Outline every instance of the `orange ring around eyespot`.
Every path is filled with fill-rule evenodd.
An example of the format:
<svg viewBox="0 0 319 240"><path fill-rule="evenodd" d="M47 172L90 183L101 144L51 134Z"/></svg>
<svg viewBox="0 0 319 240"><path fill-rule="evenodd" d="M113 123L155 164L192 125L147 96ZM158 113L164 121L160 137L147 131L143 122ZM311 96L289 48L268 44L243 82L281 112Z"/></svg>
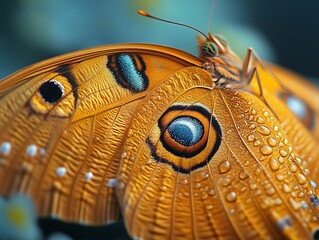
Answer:
<svg viewBox="0 0 319 240"><path fill-rule="evenodd" d="M192 105L188 106L184 105L173 105L164 113L163 113L158 122L158 128L145 140L150 149L152 156L156 161L170 165L174 170L183 173L188 173L193 170L201 167L207 164L218 150L221 143L222 133L218 122L207 109L199 105ZM191 117L200 122L203 127L203 134L194 145L186 146L174 140L170 135L167 129L171 122L180 117Z"/></svg>

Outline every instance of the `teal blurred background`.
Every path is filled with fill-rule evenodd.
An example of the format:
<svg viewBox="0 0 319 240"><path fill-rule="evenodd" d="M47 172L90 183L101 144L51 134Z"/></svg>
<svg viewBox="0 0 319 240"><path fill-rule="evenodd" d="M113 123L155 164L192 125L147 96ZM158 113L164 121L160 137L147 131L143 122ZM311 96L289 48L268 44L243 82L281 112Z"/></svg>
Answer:
<svg viewBox="0 0 319 240"><path fill-rule="evenodd" d="M0 78L30 64L49 57L84 48L107 44L133 42L141 42L167 45L181 49L197 55L196 37L197 33L191 30L145 18L137 14L137 10L142 8L159 17L189 24L207 33L210 10L213 0L121 0L117 1L99 0L12 0L2 4L1 11L0 40ZM319 53L319 32L317 28L319 21L319 1L307 0L302 1L274 0L218 0L214 11L210 31L214 33L220 33L225 35L233 48L242 58L248 47L253 47L263 59L278 63L309 77L319 77L319 71L317 60Z"/></svg>

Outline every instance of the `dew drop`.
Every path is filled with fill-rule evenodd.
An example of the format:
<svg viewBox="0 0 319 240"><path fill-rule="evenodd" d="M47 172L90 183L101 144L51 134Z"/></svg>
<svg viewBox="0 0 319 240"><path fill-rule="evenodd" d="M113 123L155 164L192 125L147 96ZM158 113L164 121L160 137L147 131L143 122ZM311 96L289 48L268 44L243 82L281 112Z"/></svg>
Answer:
<svg viewBox="0 0 319 240"><path fill-rule="evenodd" d="M288 146L288 150L290 154L291 153L293 152L293 148L290 146Z"/></svg>
<svg viewBox="0 0 319 240"><path fill-rule="evenodd" d="M56 174L60 177L65 175L67 171L65 167L60 167L56 170Z"/></svg>
<svg viewBox="0 0 319 240"><path fill-rule="evenodd" d="M273 147L277 145L277 142L275 138L271 137L269 137L267 141L269 145Z"/></svg>
<svg viewBox="0 0 319 240"><path fill-rule="evenodd" d="M286 157L288 154L285 150L281 149L279 152L282 157Z"/></svg>
<svg viewBox="0 0 319 240"><path fill-rule="evenodd" d="M275 193L275 189L272 187L266 190L266 194L270 196L274 194Z"/></svg>
<svg viewBox="0 0 319 240"><path fill-rule="evenodd" d="M258 112L254 109L252 109L251 112L251 114L256 115L257 113Z"/></svg>
<svg viewBox="0 0 319 240"><path fill-rule="evenodd" d="M284 162L284 158L280 156L278 158L278 163L279 161L282 165Z"/></svg>
<svg viewBox="0 0 319 240"><path fill-rule="evenodd" d="M256 177L257 176L262 172L261 168L257 167L259 168L256 168L255 173Z"/></svg>
<svg viewBox="0 0 319 240"><path fill-rule="evenodd" d="M248 119L251 121L254 120L254 116L252 115L250 115Z"/></svg>
<svg viewBox="0 0 319 240"><path fill-rule="evenodd" d="M290 186L284 183L282 186L283 190L285 193L289 193L291 190Z"/></svg>
<svg viewBox="0 0 319 240"><path fill-rule="evenodd" d="M115 188L116 184L116 178L112 178L108 180L106 186L110 187L111 188Z"/></svg>
<svg viewBox="0 0 319 240"><path fill-rule="evenodd" d="M302 201L301 203L301 207L304 209L307 209L308 208L308 204L306 202Z"/></svg>
<svg viewBox="0 0 319 240"><path fill-rule="evenodd" d="M11 149L11 144L8 142L3 142L1 145L0 149L0 153L2 153L4 155L8 155L10 153Z"/></svg>
<svg viewBox="0 0 319 240"><path fill-rule="evenodd" d="M264 209L267 209L271 204L271 200L270 202L269 198L263 198L261 203L261 207Z"/></svg>
<svg viewBox="0 0 319 240"><path fill-rule="evenodd" d="M253 190L257 189L257 185L255 183L251 183L249 186L251 190Z"/></svg>
<svg viewBox="0 0 319 240"><path fill-rule="evenodd" d="M89 181L90 180L93 178L93 173L91 172L86 172L85 176L85 180Z"/></svg>
<svg viewBox="0 0 319 240"><path fill-rule="evenodd" d="M232 191L226 194L226 199L228 202L232 202L236 201L237 196L236 192Z"/></svg>
<svg viewBox="0 0 319 240"><path fill-rule="evenodd" d="M251 130L256 128L256 126L253 122L249 127L250 131Z"/></svg>
<svg viewBox="0 0 319 240"><path fill-rule="evenodd" d="M279 165L277 160L273 158L272 157L269 161L270 168L274 171L277 171L279 169Z"/></svg>
<svg viewBox="0 0 319 240"><path fill-rule="evenodd" d="M307 180L305 176L304 175L299 173L298 175L297 173L297 180L300 184L304 184Z"/></svg>
<svg viewBox="0 0 319 240"><path fill-rule="evenodd" d="M304 193L303 192L299 192L298 196L299 198L303 198L304 197Z"/></svg>
<svg viewBox="0 0 319 240"><path fill-rule="evenodd" d="M305 169L304 168L303 173L308 176L309 174L309 169Z"/></svg>
<svg viewBox="0 0 319 240"><path fill-rule="evenodd" d="M315 183L313 180L310 180L310 183L312 187L316 189L317 187L316 181Z"/></svg>
<svg viewBox="0 0 319 240"><path fill-rule="evenodd" d="M28 146L26 150L27 155L31 157L32 157L36 156L37 152L37 146L33 144L32 144Z"/></svg>
<svg viewBox="0 0 319 240"><path fill-rule="evenodd" d="M283 179L284 181L284 175L283 175L279 173L277 174L276 175L276 179L281 182Z"/></svg>
<svg viewBox="0 0 319 240"><path fill-rule="evenodd" d="M225 173L229 171L231 166L230 161L228 160L226 160L222 162L219 164L219 169L220 173Z"/></svg>
<svg viewBox="0 0 319 240"><path fill-rule="evenodd" d="M302 165L302 159L300 157L296 157L295 160L299 165Z"/></svg>
<svg viewBox="0 0 319 240"><path fill-rule="evenodd" d="M159 201L164 201L165 200L165 196L160 196L159 199Z"/></svg>
<svg viewBox="0 0 319 240"><path fill-rule="evenodd" d="M208 210L209 210L213 209L213 205L209 205L205 208Z"/></svg>
<svg viewBox="0 0 319 240"><path fill-rule="evenodd" d="M201 186L201 184L200 183L196 183L195 186L195 188L200 188Z"/></svg>
<svg viewBox="0 0 319 240"><path fill-rule="evenodd" d="M275 198L273 201L274 205L281 205L282 204L282 200L279 198Z"/></svg>
<svg viewBox="0 0 319 240"><path fill-rule="evenodd" d="M295 164L291 164L289 167L290 171L294 173L295 172L298 170L297 166Z"/></svg>
<svg viewBox="0 0 319 240"><path fill-rule="evenodd" d="M247 138L249 142L251 142L255 140L255 136L252 134L250 134Z"/></svg>
<svg viewBox="0 0 319 240"><path fill-rule="evenodd" d="M259 116L258 115L256 122L257 120L257 123L261 124L265 122L263 118Z"/></svg>
<svg viewBox="0 0 319 240"><path fill-rule="evenodd" d="M247 172L243 169L244 170L241 170L239 174L239 178L243 180L248 178L249 176Z"/></svg>
<svg viewBox="0 0 319 240"><path fill-rule="evenodd" d="M279 127L276 125L274 125L273 129L276 133L277 132L279 131Z"/></svg>
<svg viewBox="0 0 319 240"><path fill-rule="evenodd" d="M121 158L126 158L127 157L127 153L125 152L123 152L121 156Z"/></svg>
<svg viewBox="0 0 319 240"><path fill-rule="evenodd" d="M183 180L181 181L183 185L189 184L188 183L188 182L187 178L183 178L185 179L181 179Z"/></svg>
<svg viewBox="0 0 319 240"><path fill-rule="evenodd" d="M208 195L213 196L215 193L216 192L212 189L211 188L208 192Z"/></svg>
<svg viewBox="0 0 319 240"><path fill-rule="evenodd" d="M226 177L226 179L225 177L222 181L222 185L225 187L230 185L231 184L231 180L230 179Z"/></svg>
<svg viewBox="0 0 319 240"><path fill-rule="evenodd" d="M210 175L206 172L201 172L201 175L203 179L207 179L209 176Z"/></svg>
<svg viewBox="0 0 319 240"><path fill-rule="evenodd" d="M288 145L288 139L286 138L284 138L283 141L285 145Z"/></svg>
<svg viewBox="0 0 319 240"><path fill-rule="evenodd" d="M236 209L232 208L229 210L229 214L232 214L230 215L235 214L235 210Z"/></svg>
<svg viewBox="0 0 319 240"><path fill-rule="evenodd" d="M291 196L288 200L291 206L294 210L297 210L300 206Z"/></svg>
<svg viewBox="0 0 319 240"><path fill-rule="evenodd" d="M264 155L268 155L272 154L273 150L270 146L266 145L264 145L260 147L260 152Z"/></svg>
<svg viewBox="0 0 319 240"><path fill-rule="evenodd" d="M255 140L253 144L255 147L260 146L261 142L259 140Z"/></svg>
<svg viewBox="0 0 319 240"><path fill-rule="evenodd" d="M265 117L268 117L269 116L269 112L266 111L263 113Z"/></svg>
<svg viewBox="0 0 319 240"><path fill-rule="evenodd" d="M159 188L163 191L166 191L167 189L168 188L164 185Z"/></svg>

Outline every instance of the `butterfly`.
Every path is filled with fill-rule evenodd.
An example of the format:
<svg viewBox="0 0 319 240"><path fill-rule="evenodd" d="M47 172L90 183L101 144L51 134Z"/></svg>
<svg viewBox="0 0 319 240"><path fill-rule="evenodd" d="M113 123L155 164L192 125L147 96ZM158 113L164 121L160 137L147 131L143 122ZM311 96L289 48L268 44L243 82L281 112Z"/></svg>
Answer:
<svg viewBox="0 0 319 240"><path fill-rule="evenodd" d="M122 44L97 47L63 55L37 63L17 72L0 82L0 195L7 197L16 193L23 193L31 197L35 204L39 215L92 225L109 224L117 221L122 217L131 237L145 239L190 239L279 238L308 239L318 235L318 162L319 158L318 139L318 106L314 100L318 95L318 91L307 85L301 78L281 68L264 63L249 49L245 59L241 62L222 36L210 34L205 39L199 38L199 58L174 48L150 44ZM301 104L302 111L290 103L295 100ZM311 95L304 93L312 88Z"/></svg>

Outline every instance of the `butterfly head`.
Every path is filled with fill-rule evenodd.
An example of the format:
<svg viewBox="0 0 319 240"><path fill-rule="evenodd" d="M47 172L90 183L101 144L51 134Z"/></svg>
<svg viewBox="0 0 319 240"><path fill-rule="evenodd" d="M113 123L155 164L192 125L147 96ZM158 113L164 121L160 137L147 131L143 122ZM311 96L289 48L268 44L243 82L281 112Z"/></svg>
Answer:
<svg viewBox="0 0 319 240"><path fill-rule="evenodd" d="M198 37L199 57L204 61L203 68L210 73L215 84L218 88L230 87L239 82L239 78L242 66L242 63L238 56L233 52L227 43L226 39L220 35L214 35L210 33L207 35L201 31L189 25L160 18L152 15L143 10L139 10L138 13L143 16L172 24L183 26L194 30L202 35Z"/></svg>
<svg viewBox="0 0 319 240"><path fill-rule="evenodd" d="M207 41L202 42L200 48L201 48L201 52L204 56L209 57L215 57L219 55L220 52L222 54L226 52L228 45L226 40L223 36L219 35L214 35L210 33L209 34L209 35L206 40Z"/></svg>
<svg viewBox="0 0 319 240"><path fill-rule="evenodd" d="M231 87L233 83L237 83L239 80L240 73L242 66L242 62L238 56L234 53L227 42L226 38L221 35L208 33L208 35L204 39L202 36L198 36L198 45L199 57L204 61L203 68L211 74L216 86L222 88L227 87Z"/></svg>

